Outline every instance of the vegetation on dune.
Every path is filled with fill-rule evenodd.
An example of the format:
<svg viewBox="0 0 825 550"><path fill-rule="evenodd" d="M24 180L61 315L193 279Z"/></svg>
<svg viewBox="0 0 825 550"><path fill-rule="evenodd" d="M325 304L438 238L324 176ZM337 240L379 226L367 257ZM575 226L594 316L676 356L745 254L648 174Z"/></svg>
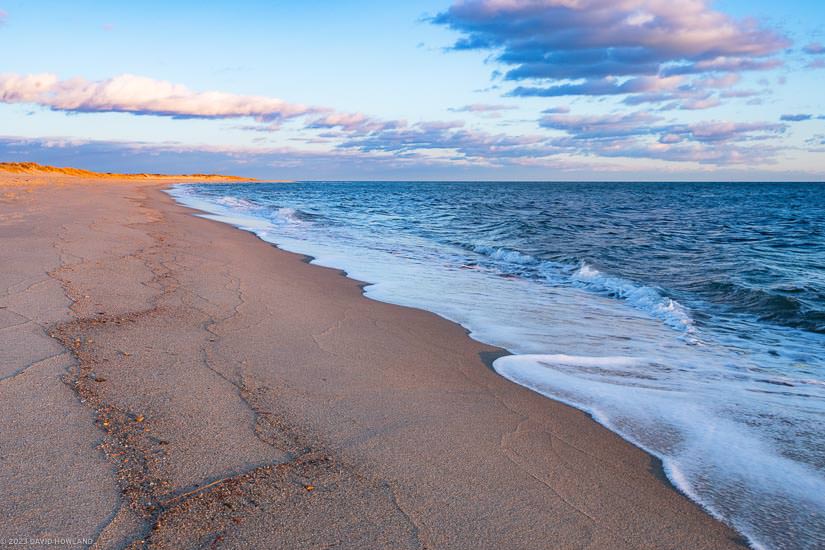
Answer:
<svg viewBox="0 0 825 550"><path fill-rule="evenodd" d="M104 173L68 167L56 167L43 165L32 162L0 162L0 170L13 173L24 174L58 174L78 177L95 178L140 179L175 178L200 179L214 179L244 181L249 181L253 178L212 174L183 174L179 175L148 173L120 174L108 172Z"/></svg>

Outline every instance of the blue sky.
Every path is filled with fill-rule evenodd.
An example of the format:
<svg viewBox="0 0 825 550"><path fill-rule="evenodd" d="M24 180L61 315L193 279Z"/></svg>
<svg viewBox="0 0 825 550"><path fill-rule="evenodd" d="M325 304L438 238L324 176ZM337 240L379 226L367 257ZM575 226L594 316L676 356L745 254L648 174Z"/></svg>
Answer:
<svg viewBox="0 0 825 550"><path fill-rule="evenodd" d="M0 161L28 160L117 171L217 171L276 178L326 179L825 179L825 108L818 96L825 87L825 10L821 2L609 0L491 0L398 2L368 1L264 2L36 2L0 0Z"/></svg>

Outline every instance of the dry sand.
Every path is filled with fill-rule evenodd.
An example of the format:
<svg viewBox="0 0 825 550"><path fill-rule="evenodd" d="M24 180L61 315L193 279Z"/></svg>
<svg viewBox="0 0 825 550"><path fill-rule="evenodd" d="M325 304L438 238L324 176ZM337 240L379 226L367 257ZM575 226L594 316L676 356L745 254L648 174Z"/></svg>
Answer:
<svg viewBox="0 0 825 550"><path fill-rule="evenodd" d="M275 248L240 230L194 216L161 191L168 180L101 180L0 173L0 538L63 538L69 543L91 541L94 548L419 548L513 549L544 548L741 548L741 539L665 483L655 460L576 411L496 376L487 364L502 351L470 340L462 328L429 313L364 299L359 283Z"/></svg>

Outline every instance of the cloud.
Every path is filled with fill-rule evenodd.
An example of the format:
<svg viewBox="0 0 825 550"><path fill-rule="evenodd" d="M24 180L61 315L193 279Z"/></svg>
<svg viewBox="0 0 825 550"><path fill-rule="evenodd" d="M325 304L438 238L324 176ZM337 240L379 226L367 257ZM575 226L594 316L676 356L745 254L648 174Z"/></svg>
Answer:
<svg viewBox="0 0 825 550"><path fill-rule="evenodd" d="M471 113L484 118L493 119L502 118L503 112L518 109L518 107L512 105L490 104L485 104L475 103L456 108L449 108L449 112L466 113Z"/></svg>
<svg viewBox="0 0 825 550"><path fill-rule="evenodd" d="M361 134L406 126L406 121L400 120L382 120L359 113L332 113L316 119L308 123L306 127L312 129L338 129L348 133L357 133Z"/></svg>
<svg viewBox="0 0 825 550"><path fill-rule="evenodd" d="M646 112L632 112L624 114L592 115L548 115L539 120L539 125L545 128L564 131L577 139L595 139L655 135L669 136L666 141L674 142L673 136L680 136L682 140L689 140L701 142L715 142L739 139L753 139L755 134L781 134L787 128L784 124L757 122L708 121L689 124L666 122L664 117Z"/></svg>
<svg viewBox="0 0 825 550"><path fill-rule="evenodd" d="M610 138L633 135L641 135L650 133L654 124L662 121L663 117L643 112L634 112L627 114L593 115L589 116L554 114L543 117L539 120L539 125L544 128L564 131L578 139L591 139Z"/></svg>
<svg viewBox="0 0 825 550"><path fill-rule="evenodd" d="M751 98L760 94L758 91L752 90L728 90L720 93L720 96L726 98Z"/></svg>
<svg viewBox="0 0 825 550"><path fill-rule="evenodd" d="M778 151L776 147L747 148L734 145L722 147L710 147L704 144L696 143L645 143L637 141L627 141L625 142L613 142L598 148L598 154L604 157L613 157L658 159L673 162L692 162L705 165L724 166L749 166L769 164L775 163L775 157Z"/></svg>
<svg viewBox="0 0 825 550"><path fill-rule="evenodd" d="M627 96L622 102L628 105L638 105L646 103L658 103L669 102L659 110L671 110L675 109L688 110L701 110L715 107L721 104L721 99L742 98L749 98L761 93L750 90L740 90L730 89L740 82L741 76L737 73L722 74L712 73L680 84L669 91L646 92Z"/></svg>
<svg viewBox="0 0 825 550"><path fill-rule="evenodd" d="M8 13L0 9L0 26L3 26L8 19Z"/></svg>
<svg viewBox="0 0 825 550"><path fill-rule="evenodd" d="M790 122L798 122L811 120L814 116L811 114L784 114L780 116L780 120Z"/></svg>
<svg viewBox="0 0 825 550"><path fill-rule="evenodd" d="M759 122L746 123L723 121L710 121L697 123L684 126L684 131L692 140L705 143L713 143L733 141L750 141L766 139L784 133L787 127L782 124ZM675 125L674 129L678 131L680 127Z"/></svg>
<svg viewBox="0 0 825 550"><path fill-rule="evenodd" d="M688 82L682 77L657 78L653 77L639 77L621 81L612 77L575 84L563 84L547 87L517 87L507 95L525 97L599 96L625 95L624 104L637 105L645 103L653 103L672 102L662 108L666 110L677 109L693 110L710 108L719 105L722 94L715 91L719 88L728 88L740 80L738 74L730 74L717 77L705 77Z"/></svg>
<svg viewBox="0 0 825 550"><path fill-rule="evenodd" d="M639 77L620 81L614 77L607 77L596 80L589 80L576 84L561 84L548 87L525 87L519 86L507 95L523 97L549 97L591 95L596 96L655 92L674 89L684 81L678 77L663 78L653 77Z"/></svg>
<svg viewBox="0 0 825 550"><path fill-rule="evenodd" d="M683 110L701 110L708 109L719 106L721 102L718 97L710 96L712 97L696 98L689 98L677 104L675 104L671 107L677 108L677 107Z"/></svg>
<svg viewBox="0 0 825 550"><path fill-rule="evenodd" d="M594 115L569 115L551 114L540 119L539 124L545 128L563 132L567 135L550 142L556 147L585 154L609 157L645 158L678 162L696 162L702 164L722 165L772 162L779 148L761 143L785 133L786 125L777 123L712 121L689 124L669 122L662 116L644 112L633 112L622 114Z"/></svg>
<svg viewBox="0 0 825 550"><path fill-rule="evenodd" d="M450 108L449 111L454 112L461 112L482 113L497 112L517 109L517 106L494 104L472 104L457 108Z"/></svg>
<svg viewBox="0 0 825 550"><path fill-rule="evenodd" d="M471 113L483 118L492 119L502 118L503 112L518 109L518 107L511 105L491 104L487 104L475 103L456 108L449 108L449 112L466 113Z"/></svg>
<svg viewBox="0 0 825 550"><path fill-rule="evenodd" d="M825 149L818 148L818 146L825 145L825 134L817 134L805 140L806 145L817 147L811 150L813 152L825 152Z"/></svg>
<svg viewBox="0 0 825 550"><path fill-rule="evenodd" d="M0 74L0 103L24 103L40 105L56 111L89 113L100 112L114 112L182 118L198 118L213 119L251 117L263 122L277 121L320 112L325 110L286 102L279 99L260 96L240 95L215 91L195 92L182 85L135 75L126 74L99 81L90 81L80 78L62 80L53 74L36 74L32 75Z"/></svg>
<svg viewBox="0 0 825 550"><path fill-rule="evenodd" d="M493 134L485 131L465 128L461 121L455 122L424 122L405 127L392 128L360 136L354 136L340 144L341 149L356 149L363 152L381 152L402 155L426 152L440 154L448 153L453 159L480 160L490 163L498 163L508 158L523 157L541 158L557 154L561 151L549 145L547 137L538 135L521 135Z"/></svg>
<svg viewBox="0 0 825 550"><path fill-rule="evenodd" d="M782 63L772 57L790 44L787 39L751 20L738 20L712 9L706 0L687 0L676 2L655 0L457 0L451 7L431 19L432 23L445 26L462 34L452 46L452 50L492 50L495 60L512 68L503 77L514 82L528 79L549 82L550 86L517 87L511 94L519 96L606 95L643 93L671 86L673 77L683 75L771 69Z"/></svg>
<svg viewBox="0 0 825 550"><path fill-rule="evenodd" d="M570 112L570 108L567 106L555 106L546 109L541 112L544 114L565 114Z"/></svg>
<svg viewBox="0 0 825 550"><path fill-rule="evenodd" d="M667 66L662 69L661 74L665 76L696 74L702 73L713 72L756 71L768 70L780 67L782 62L776 59L762 59L730 58L725 56L721 56L716 58L692 63L682 64Z"/></svg>
<svg viewBox="0 0 825 550"><path fill-rule="evenodd" d="M808 54L813 55L821 55L825 54L825 45L818 42L812 42L803 47L803 51Z"/></svg>

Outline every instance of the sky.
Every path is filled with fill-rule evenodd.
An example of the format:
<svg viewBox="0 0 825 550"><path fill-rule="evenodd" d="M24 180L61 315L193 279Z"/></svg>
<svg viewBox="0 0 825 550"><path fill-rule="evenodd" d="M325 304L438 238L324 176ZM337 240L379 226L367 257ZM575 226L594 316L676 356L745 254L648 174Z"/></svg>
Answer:
<svg viewBox="0 0 825 550"><path fill-rule="evenodd" d="M0 161L28 161L117 172L218 172L274 179L615 180L825 180L825 4L819 0L463 0L388 2L384 0L111 2L0 0Z"/></svg>

